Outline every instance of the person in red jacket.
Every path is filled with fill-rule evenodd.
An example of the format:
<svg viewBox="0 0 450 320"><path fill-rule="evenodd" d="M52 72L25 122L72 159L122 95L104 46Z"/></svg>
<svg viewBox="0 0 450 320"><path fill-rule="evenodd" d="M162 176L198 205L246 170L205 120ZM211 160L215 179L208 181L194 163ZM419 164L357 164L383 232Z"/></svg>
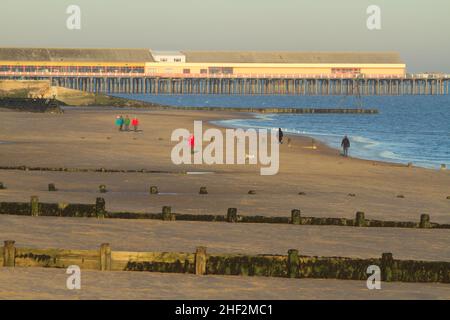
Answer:
<svg viewBox="0 0 450 320"><path fill-rule="evenodd" d="M195 141L194 136L192 133L188 140L188 143L191 149L191 153L193 154L194 153Z"/></svg>
<svg viewBox="0 0 450 320"><path fill-rule="evenodd" d="M137 117L136 116L134 117L133 118L131 122L132 127L133 126L135 133L138 129L139 121Z"/></svg>

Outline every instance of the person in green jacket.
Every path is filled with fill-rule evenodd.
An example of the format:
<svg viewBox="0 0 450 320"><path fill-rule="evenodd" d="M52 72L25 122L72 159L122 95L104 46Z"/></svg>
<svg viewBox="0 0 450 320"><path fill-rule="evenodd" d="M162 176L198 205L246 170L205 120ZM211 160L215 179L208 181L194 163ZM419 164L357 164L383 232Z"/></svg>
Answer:
<svg viewBox="0 0 450 320"><path fill-rule="evenodd" d="M125 127L125 131L129 131L129 128L131 120L130 119L128 115L127 115L124 121Z"/></svg>

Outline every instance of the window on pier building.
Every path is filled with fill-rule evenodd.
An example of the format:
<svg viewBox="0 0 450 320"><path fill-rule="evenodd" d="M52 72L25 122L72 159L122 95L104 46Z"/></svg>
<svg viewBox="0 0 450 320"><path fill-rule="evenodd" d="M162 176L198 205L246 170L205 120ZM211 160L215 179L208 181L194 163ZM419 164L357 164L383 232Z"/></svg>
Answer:
<svg viewBox="0 0 450 320"><path fill-rule="evenodd" d="M233 68L231 67L209 67L209 73L212 74L233 74Z"/></svg>
<svg viewBox="0 0 450 320"><path fill-rule="evenodd" d="M183 74L190 74L190 69L183 69Z"/></svg>
<svg viewBox="0 0 450 320"><path fill-rule="evenodd" d="M222 69L222 73L225 74L233 74L233 68L231 67L225 67L223 68Z"/></svg>
<svg viewBox="0 0 450 320"><path fill-rule="evenodd" d="M332 73L343 74L357 74L361 73L361 69L359 68L332 68Z"/></svg>

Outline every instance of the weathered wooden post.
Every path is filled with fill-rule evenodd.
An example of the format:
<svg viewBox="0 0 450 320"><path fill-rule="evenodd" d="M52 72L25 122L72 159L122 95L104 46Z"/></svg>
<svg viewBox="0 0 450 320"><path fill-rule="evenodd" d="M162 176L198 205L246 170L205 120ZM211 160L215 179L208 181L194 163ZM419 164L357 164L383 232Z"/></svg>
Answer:
<svg viewBox="0 0 450 320"><path fill-rule="evenodd" d="M106 185L103 184L99 186L99 192L101 193L105 193L107 192Z"/></svg>
<svg viewBox="0 0 450 320"><path fill-rule="evenodd" d="M441 164L440 169L441 170L443 171L446 170L446 164Z"/></svg>
<svg viewBox="0 0 450 320"><path fill-rule="evenodd" d="M171 212L171 207L169 206L163 206L162 211L162 220L165 221L175 221L176 217L174 216L176 215Z"/></svg>
<svg viewBox="0 0 450 320"><path fill-rule="evenodd" d="M298 225L302 224L301 223L301 211L298 209L293 209L291 212L291 224Z"/></svg>
<svg viewBox="0 0 450 320"><path fill-rule="evenodd" d="M199 194L208 194L207 188L205 186L201 186L203 187L200 187Z"/></svg>
<svg viewBox="0 0 450 320"><path fill-rule="evenodd" d="M150 189L150 194L157 194L159 193L158 188L157 186L151 186Z"/></svg>
<svg viewBox="0 0 450 320"><path fill-rule="evenodd" d="M358 211L357 213L356 211L355 221L354 225L358 227L362 227L366 226L365 215L365 213L360 211Z"/></svg>
<svg viewBox="0 0 450 320"><path fill-rule="evenodd" d="M15 265L15 241L13 240L6 240L5 242L4 240L3 257L3 266L6 267L14 267Z"/></svg>
<svg viewBox="0 0 450 320"><path fill-rule="evenodd" d="M294 249L290 249L289 251L288 249L287 265L287 269L288 277L291 278L297 278L299 275L299 263L298 250Z"/></svg>
<svg viewBox="0 0 450 320"><path fill-rule="evenodd" d="M65 202L59 202L58 204L59 216L63 216L64 215L64 211L66 207L67 208L69 204Z"/></svg>
<svg viewBox="0 0 450 320"><path fill-rule="evenodd" d="M421 214L420 218L420 222L419 227L422 228L429 228L431 227L430 218L429 214Z"/></svg>
<svg viewBox="0 0 450 320"><path fill-rule="evenodd" d="M100 249L100 270L103 271L111 271L111 248L109 243L102 243Z"/></svg>
<svg viewBox="0 0 450 320"><path fill-rule="evenodd" d="M394 261L392 253L382 253L381 261L382 279L383 281L387 281L388 282L393 281L394 275Z"/></svg>
<svg viewBox="0 0 450 320"><path fill-rule="evenodd" d="M287 141L288 146L290 149L292 145L291 141L291 138L288 138Z"/></svg>
<svg viewBox="0 0 450 320"><path fill-rule="evenodd" d="M413 168L413 163L412 162L408 162L407 167L411 168L412 166Z"/></svg>
<svg viewBox="0 0 450 320"><path fill-rule="evenodd" d="M5 184L4 186L3 182L0 182L0 190L2 190L6 189Z"/></svg>
<svg viewBox="0 0 450 320"><path fill-rule="evenodd" d="M48 183L48 191L52 192L57 191L57 190L54 183L50 183L49 185Z"/></svg>
<svg viewBox="0 0 450 320"><path fill-rule="evenodd" d="M227 213L227 222L231 222L233 223L237 222L237 208L228 208Z"/></svg>
<svg viewBox="0 0 450 320"><path fill-rule="evenodd" d="M106 211L106 204L105 199L101 197L97 197L96 200L95 206L95 210L97 218L104 218Z"/></svg>
<svg viewBox="0 0 450 320"><path fill-rule="evenodd" d="M197 247L195 255L195 274L198 275L205 275L206 273L207 256L206 253L206 247Z"/></svg>
<svg viewBox="0 0 450 320"><path fill-rule="evenodd" d="M39 200L38 196L31 196L30 201L31 212L31 216L39 216Z"/></svg>

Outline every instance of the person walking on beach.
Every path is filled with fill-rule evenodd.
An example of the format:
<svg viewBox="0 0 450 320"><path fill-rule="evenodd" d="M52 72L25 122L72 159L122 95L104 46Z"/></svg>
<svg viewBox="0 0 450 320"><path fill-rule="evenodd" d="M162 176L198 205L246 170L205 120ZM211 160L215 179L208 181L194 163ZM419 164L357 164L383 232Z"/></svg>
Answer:
<svg viewBox="0 0 450 320"><path fill-rule="evenodd" d="M119 127L119 131L122 131L123 127L124 121L123 117L120 115L121 116L117 116L116 119L115 123L117 127L118 126Z"/></svg>
<svg viewBox="0 0 450 320"><path fill-rule="evenodd" d="M131 122L130 118L127 116L129 115L127 115L124 121L125 127L125 131L129 131L130 122Z"/></svg>
<svg viewBox="0 0 450 320"><path fill-rule="evenodd" d="M138 118L135 116L134 116L131 122L131 124L133 127L135 132L137 132L138 128L139 122Z"/></svg>
<svg viewBox="0 0 450 320"><path fill-rule="evenodd" d="M194 152L195 143L194 136L192 133L188 140L188 143L191 149L191 154L195 153Z"/></svg>
<svg viewBox="0 0 450 320"><path fill-rule="evenodd" d="M346 158L348 155L348 150L350 147L350 141L347 136L345 136L342 141L341 144L342 149L343 147L343 154Z"/></svg>
<svg viewBox="0 0 450 320"><path fill-rule="evenodd" d="M279 144L282 144L283 136L284 135L282 130L280 127L278 130L278 136Z"/></svg>

